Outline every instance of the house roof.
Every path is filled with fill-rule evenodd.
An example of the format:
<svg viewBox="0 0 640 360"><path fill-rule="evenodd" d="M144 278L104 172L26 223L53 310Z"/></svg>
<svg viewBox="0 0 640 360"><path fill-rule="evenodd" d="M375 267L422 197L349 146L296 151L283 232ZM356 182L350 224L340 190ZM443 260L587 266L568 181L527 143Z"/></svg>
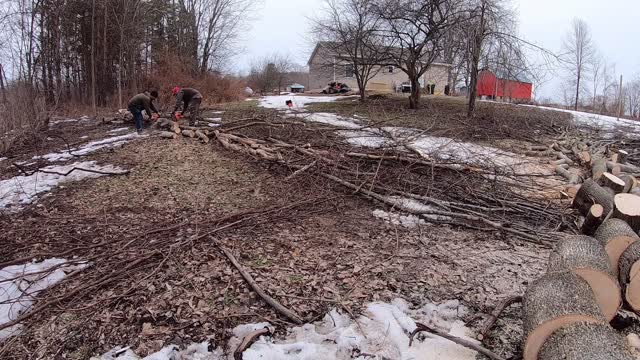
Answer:
<svg viewBox="0 0 640 360"><path fill-rule="evenodd" d="M310 66L313 60L320 50L321 46L327 48L331 51L332 49L336 49L340 46L337 42L319 41L316 45L309 59L307 64ZM436 66L446 66L451 67L452 65L444 62L441 58L437 58L431 65ZM343 58L348 58L348 56L338 54L334 57ZM384 66L388 64L380 64Z"/></svg>

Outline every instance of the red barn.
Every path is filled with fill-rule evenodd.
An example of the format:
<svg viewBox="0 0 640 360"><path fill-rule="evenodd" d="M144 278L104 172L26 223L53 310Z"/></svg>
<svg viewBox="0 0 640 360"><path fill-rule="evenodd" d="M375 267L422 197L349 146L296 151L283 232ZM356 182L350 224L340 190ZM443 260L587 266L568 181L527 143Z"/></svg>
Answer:
<svg viewBox="0 0 640 360"><path fill-rule="evenodd" d="M498 76L489 70L482 70L479 74L477 88L478 96L486 96L492 98L496 98L518 100L531 100L533 87L532 83L525 79L518 79L514 77Z"/></svg>

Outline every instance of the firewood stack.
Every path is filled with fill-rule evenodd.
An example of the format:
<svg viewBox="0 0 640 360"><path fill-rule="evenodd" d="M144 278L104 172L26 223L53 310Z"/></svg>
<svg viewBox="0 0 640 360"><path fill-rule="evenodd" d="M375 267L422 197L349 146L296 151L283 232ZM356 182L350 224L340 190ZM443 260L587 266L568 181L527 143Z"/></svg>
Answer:
<svg viewBox="0 0 640 360"><path fill-rule="evenodd" d="M590 154L591 177L585 180L573 199L573 206L583 217L581 223L582 236L569 236L557 243L550 256L547 274L540 279L531 283L523 298L523 317L525 334L524 360L576 359L634 359L633 349L623 337L608 324L623 305L640 315L640 236L640 196L636 195L637 185L634 174L640 173L637 167L623 163L626 153L620 152L607 162L601 154Z"/></svg>
<svg viewBox="0 0 640 360"><path fill-rule="evenodd" d="M166 118L161 118L156 122L155 126L163 132L159 133L161 137L167 139L177 139L181 135L188 138L196 138L205 144L209 143L209 136L213 136L213 129L206 127L195 127L180 125L179 123Z"/></svg>

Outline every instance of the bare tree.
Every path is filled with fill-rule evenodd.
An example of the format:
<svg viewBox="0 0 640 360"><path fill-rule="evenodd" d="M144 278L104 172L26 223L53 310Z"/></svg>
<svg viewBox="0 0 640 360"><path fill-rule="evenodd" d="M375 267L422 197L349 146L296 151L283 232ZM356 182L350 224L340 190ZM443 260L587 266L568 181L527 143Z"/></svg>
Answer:
<svg viewBox="0 0 640 360"><path fill-rule="evenodd" d="M590 28L584 20L578 19L574 19L570 30L563 42L564 64L572 79L574 86L575 100L573 106L574 110L578 110L580 95L583 90L584 80L588 77L591 64L596 53L596 49L592 39Z"/></svg>
<svg viewBox="0 0 640 360"><path fill-rule="evenodd" d="M640 77L636 76L632 81L628 82L624 89L624 93L628 110L629 115L634 118L640 118Z"/></svg>
<svg viewBox="0 0 640 360"><path fill-rule="evenodd" d="M380 0L376 6L377 10L384 21L381 32L385 45L385 57L388 64L397 67L407 74L411 83L410 108L415 109L420 108L421 86L420 80L434 62L443 54L443 39L448 29L460 21L464 14L464 2L460 0Z"/></svg>
<svg viewBox="0 0 640 360"><path fill-rule="evenodd" d="M599 85L602 80L602 73L603 59L601 55L597 53L595 53L591 62L592 77L591 78L593 86L592 111L596 112L598 92Z"/></svg>
<svg viewBox="0 0 640 360"><path fill-rule="evenodd" d="M336 58L353 66L353 71L360 93L361 102L366 100L366 88L369 81L377 75L383 62L384 50L381 43L379 35L381 24L381 16L375 9L374 0L325 0L326 7L324 14L315 20L313 32L317 41L333 55L330 59L324 59L326 63L319 66L331 67L335 66Z"/></svg>
<svg viewBox="0 0 640 360"><path fill-rule="evenodd" d="M253 62L248 79L249 82L259 93L264 94L271 92L276 88L279 94L281 90L285 85L289 72L296 68L288 56L278 54L274 54Z"/></svg>

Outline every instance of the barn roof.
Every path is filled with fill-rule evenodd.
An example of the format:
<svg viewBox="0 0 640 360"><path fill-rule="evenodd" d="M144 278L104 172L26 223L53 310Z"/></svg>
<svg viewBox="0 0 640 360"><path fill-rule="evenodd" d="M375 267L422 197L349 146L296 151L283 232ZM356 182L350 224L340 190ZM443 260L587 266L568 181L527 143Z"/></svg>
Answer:
<svg viewBox="0 0 640 360"><path fill-rule="evenodd" d="M490 72L495 75L498 79L502 80L513 81L530 84L533 84L533 82L523 74L513 74L506 72L503 70L493 71L486 68L482 71L486 71Z"/></svg>

